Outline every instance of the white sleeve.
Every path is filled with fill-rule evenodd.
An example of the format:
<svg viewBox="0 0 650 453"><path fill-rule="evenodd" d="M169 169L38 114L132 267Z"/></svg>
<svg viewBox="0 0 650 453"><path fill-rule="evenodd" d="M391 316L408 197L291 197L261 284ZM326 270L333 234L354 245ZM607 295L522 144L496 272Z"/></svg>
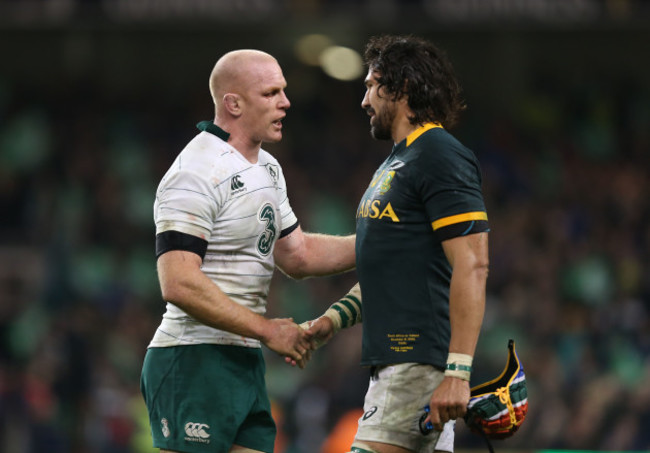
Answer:
<svg viewBox="0 0 650 453"><path fill-rule="evenodd" d="M196 173L188 171L175 171L167 174L159 186L156 197L155 213L156 234L172 230L196 236L206 241L210 239L214 221L219 210L219 204L211 184Z"/></svg>
<svg viewBox="0 0 650 453"><path fill-rule="evenodd" d="M279 206L281 221L281 232L297 224L298 220L292 209L288 198L286 182L282 171L280 167L280 171L278 184L282 191L282 199Z"/></svg>

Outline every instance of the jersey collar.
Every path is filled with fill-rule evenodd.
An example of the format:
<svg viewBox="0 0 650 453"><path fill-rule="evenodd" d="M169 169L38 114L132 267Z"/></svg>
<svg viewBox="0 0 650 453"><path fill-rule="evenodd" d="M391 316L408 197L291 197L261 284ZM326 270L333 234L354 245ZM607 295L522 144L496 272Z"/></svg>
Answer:
<svg viewBox="0 0 650 453"><path fill-rule="evenodd" d="M212 134L218 137L227 143L230 134L219 127L210 121L200 121L196 126L199 130L207 132Z"/></svg>
<svg viewBox="0 0 650 453"><path fill-rule="evenodd" d="M436 128L442 128L442 125L439 123L429 122L431 123L426 123L409 134L406 138L406 147L410 146L417 138L425 132L431 129Z"/></svg>

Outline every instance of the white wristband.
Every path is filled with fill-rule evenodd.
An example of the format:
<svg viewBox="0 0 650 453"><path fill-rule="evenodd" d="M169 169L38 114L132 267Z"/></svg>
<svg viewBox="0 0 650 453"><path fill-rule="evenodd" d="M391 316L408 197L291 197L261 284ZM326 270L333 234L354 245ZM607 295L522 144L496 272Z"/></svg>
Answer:
<svg viewBox="0 0 650 453"><path fill-rule="evenodd" d="M447 376L454 377L469 381L471 376L473 357L467 354L453 353L449 353L446 368L444 374Z"/></svg>
<svg viewBox="0 0 650 453"><path fill-rule="evenodd" d="M341 330L342 326L342 320L340 315L336 310L332 308L328 308L324 314L322 315L327 317L332 321L334 329L334 333L336 333Z"/></svg>

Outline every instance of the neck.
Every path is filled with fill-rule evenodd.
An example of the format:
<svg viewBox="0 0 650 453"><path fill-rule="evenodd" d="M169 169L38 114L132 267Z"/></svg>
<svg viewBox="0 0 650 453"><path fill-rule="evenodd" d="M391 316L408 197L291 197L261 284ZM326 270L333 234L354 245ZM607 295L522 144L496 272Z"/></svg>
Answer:
<svg viewBox="0 0 650 453"><path fill-rule="evenodd" d="M222 120L223 126L219 125L230 134L228 141L229 144L233 147L248 161L253 164L257 163L262 143L251 141L245 133L239 126L239 124L233 121Z"/></svg>
<svg viewBox="0 0 650 453"><path fill-rule="evenodd" d="M411 124L406 116L401 116L399 121L394 125L393 130L392 137L395 144L399 143L404 140L407 136L417 129L421 125L415 125Z"/></svg>
<svg viewBox="0 0 650 453"><path fill-rule="evenodd" d="M392 130L392 137L395 144L399 143L407 137L412 132L417 129L420 125L414 125L410 123L409 118L413 115L408 105L407 98L404 97L396 102L396 112Z"/></svg>
<svg viewBox="0 0 650 453"><path fill-rule="evenodd" d="M253 164L257 163L259 156L259 152L261 148L261 143L252 143L239 137L232 135L228 143L236 149L248 161Z"/></svg>

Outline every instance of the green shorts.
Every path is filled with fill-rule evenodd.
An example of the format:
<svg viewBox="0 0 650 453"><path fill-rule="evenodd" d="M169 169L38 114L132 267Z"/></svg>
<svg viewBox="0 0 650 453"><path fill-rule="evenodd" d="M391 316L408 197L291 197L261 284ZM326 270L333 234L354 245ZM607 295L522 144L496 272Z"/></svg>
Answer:
<svg viewBox="0 0 650 453"><path fill-rule="evenodd" d="M272 453L276 432L264 378L265 366L261 349L227 345L202 344L148 349L144 361L141 379L141 390L148 409L154 447L190 453L227 453L233 444L264 452Z"/></svg>

